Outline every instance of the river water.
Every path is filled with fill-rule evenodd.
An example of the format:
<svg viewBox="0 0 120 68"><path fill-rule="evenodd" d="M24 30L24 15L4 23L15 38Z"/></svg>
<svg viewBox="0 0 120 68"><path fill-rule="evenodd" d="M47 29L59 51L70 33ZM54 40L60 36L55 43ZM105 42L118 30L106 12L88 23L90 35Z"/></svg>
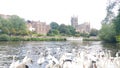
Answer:
<svg viewBox="0 0 120 68"><path fill-rule="evenodd" d="M19 42L0 42L0 68L9 68L9 66L12 62L12 56L15 55L16 55L16 59L14 60L22 60L26 54L27 51L30 51L31 52L30 56L33 60L33 63L31 68L40 68L38 64L37 65L37 61L39 57L40 52L44 52L44 49L47 48L51 48L53 53L56 51L55 49L58 48L62 49L64 51L68 51L68 52L72 50L72 49L76 49L76 50L88 48L92 50L102 49L106 49L111 50L112 54L113 57L117 51L120 50L120 46L115 44L101 43L103 42L97 41L89 41L85 42L73 41L65 41L57 42L53 41L47 42L49 41L36 42L32 41L34 42L25 42L21 41ZM55 54L51 54L53 55Z"/></svg>

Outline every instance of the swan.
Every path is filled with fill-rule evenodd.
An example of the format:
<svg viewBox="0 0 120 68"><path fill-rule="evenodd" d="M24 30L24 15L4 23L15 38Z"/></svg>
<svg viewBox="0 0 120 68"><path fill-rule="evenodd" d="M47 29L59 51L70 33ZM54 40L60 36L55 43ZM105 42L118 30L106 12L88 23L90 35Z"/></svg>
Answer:
<svg viewBox="0 0 120 68"><path fill-rule="evenodd" d="M64 54L60 57L60 58L59 62L60 66L66 68L64 67L69 67L70 66L71 68L72 64L72 59L73 61L72 57L72 53L66 53Z"/></svg>
<svg viewBox="0 0 120 68"><path fill-rule="evenodd" d="M13 56L13 60L9 67L10 68L30 68L26 65L27 61L25 62L21 62L21 64L19 60L17 61L15 61L15 57L17 56Z"/></svg>
<svg viewBox="0 0 120 68"><path fill-rule="evenodd" d="M104 65L104 68L119 68L115 62L114 64L114 59L115 58L111 57L107 60L106 61Z"/></svg>
<svg viewBox="0 0 120 68"><path fill-rule="evenodd" d="M16 67L17 68L29 68L27 64L32 64L33 63L32 59L28 57L28 55L30 52L31 51L27 51L27 54L23 59Z"/></svg>
<svg viewBox="0 0 120 68"><path fill-rule="evenodd" d="M48 62L48 63L45 68L52 68L59 65L59 61L53 56L50 54L51 53L47 51L46 53L45 60L44 62Z"/></svg>
<svg viewBox="0 0 120 68"><path fill-rule="evenodd" d="M32 63L32 59L27 56L25 56L23 60L21 62L18 60L19 61L15 61L15 57L17 56L13 56L13 60L9 67L10 68L29 68L27 64ZM28 50L27 55L30 53Z"/></svg>
<svg viewBox="0 0 120 68"><path fill-rule="evenodd" d="M27 55L23 58L22 63L26 63L25 64L29 63L33 63L32 59L27 56L30 54L30 51L27 51Z"/></svg>
<svg viewBox="0 0 120 68"><path fill-rule="evenodd" d="M115 62L118 66L120 68L120 59L119 54L120 52L118 52L117 51L116 56L114 59L114 64Z"/></svg>
<svg viewBox="0 0 120 68"><path fill-rule="evenodd" d="M27 65L24 63L20 63L14 68L29 68L28 65Z"/></svg>
<svg viewBox="0 0 120 68"><path fill-rule="evenodd" d="M73 68L73 66L72 62L66 61L65 61L62 66L62 68Z"/></svg>
<svg viewBox="0 0 120 68"><path fill-rule="evenodd" d="M19 60L15 62L15 58L16 56L14 54L13 59L13 60L9 67L10 68L14 68L19 64Z"/></svg>
<svg viewBox="0 0 120 68"><path fill-rule="evenodd" d="M45 57L44 59L43 53L41 53L39 59L37 61L38 64L40 65L45 62Z"/></svg>
<svg viewBox="0 0 120 68"><path fill-rule="evenodd" d="M115 57L111 57L111 52L112 51L108 50L108 53L106 57L108 58L105 59L104 66L103 68L119 68L116 62L115 61Z"/></svg>
<svg viewBox="0 0 120 68"><path fill-rule="evenodd" d="M77 53L73 59L73 62L72 63L74 68L83 68L84 64L83 65L83 61L80 57L80 54L78 52L78 55Z"/></svg>

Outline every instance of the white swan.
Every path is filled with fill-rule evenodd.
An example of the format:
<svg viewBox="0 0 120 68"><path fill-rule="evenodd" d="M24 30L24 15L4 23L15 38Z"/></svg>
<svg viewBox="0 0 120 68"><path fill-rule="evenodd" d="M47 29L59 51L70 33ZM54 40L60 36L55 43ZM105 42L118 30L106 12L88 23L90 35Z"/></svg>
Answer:
<svg viewBox="0 0 120 68"><path fill-rule="evenodd" d="M32 60L28 55L30 55L30 51L27 51L27 55L24 57L22 61L23 64L24 62L27 66L27 64L32 64L34 62Z"/></svg>
<svg viewBox="0 0 120 68"><path fill-rule="evenodd" d="M104 67L102 68L119 68L116 62L115 61L115 57L111 57L111 52L112 51L108 50L108 54L104 64Z"/></svg>
<svg viewBox="0 0 120 68"><path fill-rule="evenodd" d="M74 68L83 68L84 66L83 61L80 57L79 53L77 54L76 55L73 59L73 62L72 63Z"/></svg>
<svg viewBox="0 0 120 68"><path fill-rule="evenodd" d="M45 61L42 63L44 64L44 62L46 63L47 62L46 66L44 67L47 68L52 68L56 66L58 66L59 62L55 57L50 54L50 50L45 52L45 57L43 57L44 59L41 58L41 60Z"/></svg>
<svg viewBox="0 0 120 68"><path fill-rule="evenodd" d="M9 67L10 68L15 68L18 64L19 66L19 60L17 61L15 61L15 57L16 57L14 54L13 59L13 60Z"/></svg>
<svg viewBox="0 0 120 68"><path fill-rule="evenodd" d="M114 58L112 56L110 59L106 60L105 65L104 63L104 68L119 68L116 63L113 62Z"/></svg>
<svg viewBox="0 0 120 68"><path fill-rule="evenodd" d="M65 68L66 67L70 67L71 68L72 66L72 53L67 53L63 54L60 58L59 63L61 67Z"/></svg>
<svg viewBox="0 0 120 68"><path fill-rule="evenodd" d="M45 56L44 58L43 53L41 53L39 59L37 61L38 64L40 65L45 62Z"/></svg>
<svg viewBox="0 0 120 68"><path fill-rule="evenodd" d="M10 65L9 68L30 68L26 65L27 61L26 63L21 62L20 64L19 60L17 61L15 61L15 56L13 56L13 61Z"/></svg>
<svg viewBox="0 0 120 68"><path fill-rule="evenodd" d="M120 59L119 54L120 52L118 52L117 51L116 56L114 59L114 64L115 62L118 66L120 68Z"/></svg>

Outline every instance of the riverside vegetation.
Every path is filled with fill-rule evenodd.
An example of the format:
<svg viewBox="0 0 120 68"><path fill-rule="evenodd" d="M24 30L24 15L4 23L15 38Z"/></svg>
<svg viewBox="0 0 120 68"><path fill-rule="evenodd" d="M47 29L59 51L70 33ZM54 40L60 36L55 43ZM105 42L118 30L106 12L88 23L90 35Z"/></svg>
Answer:
<svg viewBox="0 0 120 68"><path fill-rule="evenodd" d="M89 34L85 33L79 33L75 31L75 28L71 27L73 26L63 24L59 25L55 22L51 22L50 25L51 28L47 34L47 35L38 34L35 32L33 32L29 31L26 25L26 21L18 16L14 15L12 15L12 16L6 19L7 18L0 17L0 41L64 41L67 39L64 37L69 36L67 37L74 36L78 37L82 36L85 37L89 37ZM96 35L94 28L91 32L91 35Z"/></svg>
<svg viewBox="0 0 120 68"><path fill-rule="evenodd" d="M115 12L113 11L117 5L118 7L120 3L115 1L115 0L109 4L106 9L107 9L107 14L105 18L102 22L102 27L99 32L99 36L101 39L102 40L106 42L110 42L113 43L114 41L114 43L118 42L119 44L120 40L120 8L116 8L118 9L117 17L115 14L116 10Z"/></svg>
<svg viewBox="0 0 120 68"><path fill-rule="evenodd" d="M20 18L19 16L13 15L11 17L6 19L2 17L0 17L0 41L62 41L67 39L63 38L54 38L56 37L49 38L45 37L47 38L42 37L44 38L37 38L44 35L38 34L34 33L36 32L31 32L28 30L27 29L26 23L24 19ZM34 35L35 35L34 37L30 37Z"/></svg>

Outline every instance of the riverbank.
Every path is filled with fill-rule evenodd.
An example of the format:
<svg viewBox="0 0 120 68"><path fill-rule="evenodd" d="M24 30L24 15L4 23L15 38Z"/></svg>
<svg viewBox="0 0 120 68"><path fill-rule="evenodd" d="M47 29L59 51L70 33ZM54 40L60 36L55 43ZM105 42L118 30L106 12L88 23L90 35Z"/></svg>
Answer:
<svg viewBox="0 0 120 68"><path fill-rule="evenodd" d="M58 37L45 37L47 36L43 37L32 37L26 36L28 37L22 36L12 36L4 35L0 35L0 41L66 41L66 38Z"/></svg>
<svg viewBox="0 0 120 68"><path fill-rule="evenodd" d="M68 39L68 37L60 36L45 36L37 37L23 36L11 36L4 34L2 35L0 35L0 41L67 41ZM102 41L97 37L90 37L88 38L82 37L79 39L82 41ZM74 40L79 40L77 36L77 39L75 38ZM82 38L82 40L81 39Z"/></svg>
<svg viewBox="0 0 120 68"><path fill-rule="evenodd" d="M101 41L101 39L97 37L91 37L87 38L83 38L83 41Z"/></svg>

